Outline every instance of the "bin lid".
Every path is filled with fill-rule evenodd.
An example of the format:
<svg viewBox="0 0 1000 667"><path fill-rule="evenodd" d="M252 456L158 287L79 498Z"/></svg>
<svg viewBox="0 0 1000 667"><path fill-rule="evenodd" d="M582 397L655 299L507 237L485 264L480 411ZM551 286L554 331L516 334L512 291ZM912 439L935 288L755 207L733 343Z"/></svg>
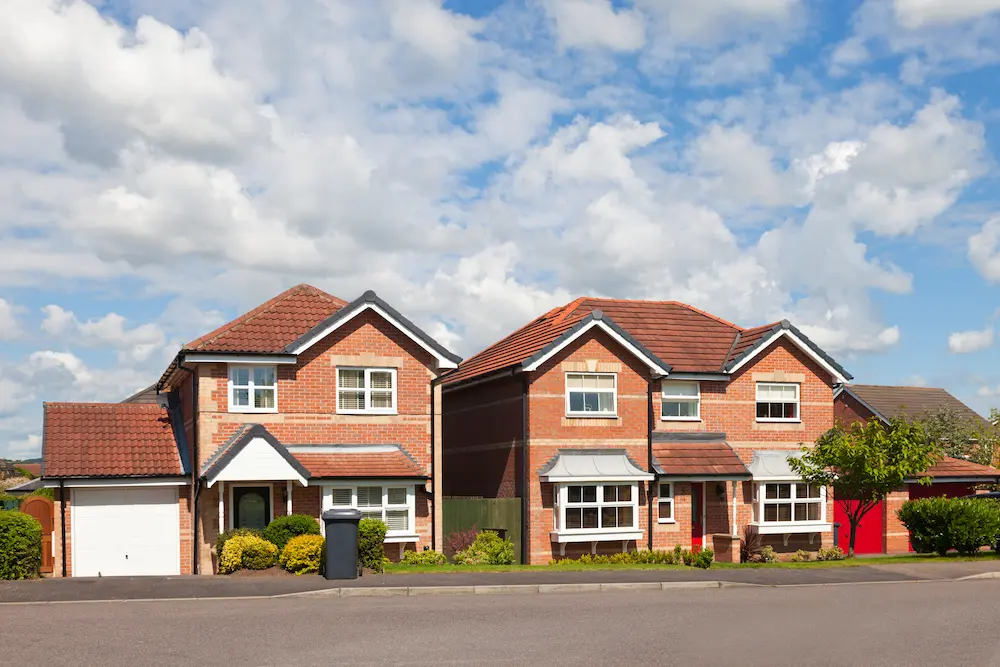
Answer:
<svg viewBox="0 0 1000 667"><path fill-rule="evenodd" d="M324 522L335 521L360 521L362 515L360 511L355 509L332 509L324 512L323 511L322 518Z"/></svg>

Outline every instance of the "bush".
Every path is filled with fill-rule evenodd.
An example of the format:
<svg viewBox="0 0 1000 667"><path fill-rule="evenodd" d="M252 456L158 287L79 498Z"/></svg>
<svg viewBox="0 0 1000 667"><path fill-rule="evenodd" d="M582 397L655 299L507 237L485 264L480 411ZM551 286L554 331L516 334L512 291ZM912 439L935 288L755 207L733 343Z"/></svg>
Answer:
<svg viewBox="0 0 1000 667"><path fill-rule="evenodd" d="M780 558L771 545L763 546L759 555L760 560L755 562L768 563L776 563L780 562Z"/></svg>
<svg viewBox="0 0 1000 667"><path fill-rule="evenodd" d="M799 549L791 559L792 562L807 562L811 560L811 553L803 549Z"/></svg>
<svg viewBox="0 0 1000 667"><path fill-rule="evenodd" d="M257 529L247 528L236 528L218 535L216 543L216 553L221 563L221 558L226 542L232 538L238 536L251 536L263 538L263 532Z"/></svg>
<svg viewBox="0 0 1000 667"><path fill-rule="evenodd" d="M447 557L441 552L427 550L429 551L406 551L401 562L410 565L443 565L447 563Z"/></svg>
<svg viewBox="0 0 1000 667"><path fill-rule="evenodd" d="M1000 537L1000 502L986 499L959 498L955 499L942 497L908 501L896 513L909 532L914 549L920 553L934 552L943 556L951 549L957 550L960 554L969 555L976 553L981 547L994 545Z"/></svg>
<svg viewBox="0 0 1000 667"><path fill-rule="evenodd" d="M701 549L694 551L686 550L678 546L672 551L642 550L615 553L610 555L600 554L583 554L577 559L563 559L551 562L552 565L586 564L590 565L609 564L643 564L672 565L683 564L704 569L709 569L714 561L714 552L710 549Z"/></svg>
<svg viewBox="0 0 1000 667"><path fill-rule="evenodd" d="M7 580L34 578L38 576L42 558L42 528L40 523L32 517L18 511L0 510L0 579Z"/></svg>
<svg viewBox="0 0 1000 667"><path fill-rule="evenodd" d="M751 562L755 562L755 558L760 556L762 546L758 526L749 524L744 527L743 535L740 542L740 560L742 563Z"/></svg>
<svg viewBox="0 0 1000 667"><path fill-rule="evenodd" d="M714 557L714 550L703 548L693 552L690 564L686 562L684 563L703 569L709 569L713 563Z"/></svg>
<svg viewBox="0 0 1000 667"><path fill-rule="evenodd" d="M829 561L842 560L846 557L844 552L839 546L834 546L832 547L819 549L817 557L817 561Z"/></svg>
<svg viewBox="0 0 1000 667"><path fill-rule="evenodd" d="M285 516L280 516L271 521L264 530L263 537L274 544L281 553L291 538L302 535L320 535L320 527L318 521L313 517L303 514L293 514Z"/></svg>
<svg viewBox="0 0 1000 667"><path fill-rule="evenodd" d="M219 559L219 572L223 574L231 573L240 569L261 570L266 569L274 565L278 556L277 547L272 543L259 536L250 534L244 534L233 536L225 542L222 553Z"/></svg>
<svg viewBox="0 0 1000 667"><path fill-rule="evenodd" d="M384 541L387 530L386 524L379 519L363 518L359 523L358 543L359 547L359 563L361 567L377 572L384 571L385 556L384 551Z"/></svg>
<svg viewBox="0 0 1000 667"><path fill-rule="evenodd" d="M473 544L479 532L475 525L470 528L465 530L460 530L452 533L445 539L445 554L449 555L453 555L458 552L466 549Z"/></svg>
<svg viewBox="0 0 1000 667"><path fill-rule="evenodd" d="M285 569L296 574L315 573L320 572L325 562L325 551L326 541L324 537L314 534L303 534L290 538L280 555L279 564Z"/></svg>
<svg viewBox="0 0 1000 667"><path fill-rule="evenodd" d="M496 532L487 530L479 533L472 545L456 553L453 557L453 561L458 564L477 565L483 564L490 565L510 565L514 563L514 546L510 540L501 538Z"/></svg>

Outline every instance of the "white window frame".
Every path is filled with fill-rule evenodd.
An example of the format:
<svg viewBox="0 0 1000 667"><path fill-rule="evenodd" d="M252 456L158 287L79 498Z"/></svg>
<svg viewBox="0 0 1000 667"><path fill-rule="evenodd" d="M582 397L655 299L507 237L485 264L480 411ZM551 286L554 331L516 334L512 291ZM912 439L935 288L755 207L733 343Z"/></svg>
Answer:
<svg viewBox="0 0 1000 667"><path fill-rule="evenodd" d="M657 492L657 517L658 523L667 524L676 523L674 499L674 486L672 482L659 482ZM662 505L669 505L670 509L670 518L664 518L660 516L661 512L660 510ZM663 492L666 488L666 494Z"/></svg>
<svg viewBox="0 0 1000 667"><path fill-rule="evenodd" d="M565 385L565 402L566 416L574 418L617 418L618 414L617 408L618 404L617 381L617 373L591 372L567 372L564 379ZM610 412L572 411L570 407L571 403L571 389L569 385L569 378L572 376L588 376L613 377L614 385L610 392L613 398L614 410ZM572 391L580 393L608 393L608 390L601 389L587 390L573 389Z"/></svg>
<svg viewBox="0 0 1000 667"><path fill-rule="evenodd" d="M572 482L558 483L555 490L556 506L556 531L563 535L591 535L626 533L640 530L639 525L639 509L638 505L639 485L634 482L610 482ZM597 508L598 528L566 528L566 511L570 508ZM632 507L633 524L629 526L602 527L602 510L607 507ZM569 503L568 496L568 490L570 486L596 487L596 502L579 502ZM631 486L631 501L604 501L604 490L605 486L613 487L622 486Z"/></svg>
<svg viewBox="0 0 1000 667"><path fill-rule="evenodd" d="M418 538L415 523L415 487L412 482L381 480L368 481L364 480L344 483L323 484L323 498L322 507L324 511L331 509L356 509L362 512L370 512L374 508L364 508L358 507L358 487L381 487L382 499L382 521L386 522L386 512L390 510L398 510L405 509L408 513L408 530L388 530L386 534L386 542L414 541ZM389 488L406 488L406 503L402 505L389 505L388 500L388 492ZM334 504L333 489L346 489L351 490L351 500L349 505Z"/></svg>
<svg viewBox="0 0 1000 667"><path fill-rule="evenodd" d="M826 523L826 486L820 486L819 498L801 498L797 496L798 486L807 484L801 481L762 481L756 484L756 491L757 523L762 526L800 526L807 525L811 526L821 523ZM772 520L765 520L765 509L766 505L791 505L791 521ZM794 520L796 504L816 504L820 506L819 520ZM768 484L780 485L790 485L790 497L785 499L766 499L766 488Z"/></svg>
<svg viewBox="0 0 1000 667"><path fill-rule="evenodd" d="M700 382L696 381L676 380L663 380L661 383L661 421L701 421L700 410L701 399ZM667 403L694 403L696 410L695 416L668 416L663 413L663 406ZM694 397L685 395L670 394L667 392L668 386L678 384L695 385L698 394Z"/></svg>
<svg viewBox="0 0 1000 667"><path fill-rule="evenodd" d="M799 383L776 382L757 382L755 389L755 397L754 412L757 422L773 422L796 423L801 422L801 387ZM794 403L796 407L796 417L792 418L778 417L762 417L756 416L757 405L761 403L770 403L773 401L760 401L760 390L762 386L779 386L784 387L791 386L795 388L795 398ZM788 401L782 401L782 403L788 403Z"/></svg>
<svg viewBox="0 0 1000 667"><path fill-rule="evenodd" d="M278 413L278 378L277 365L253 365L231 364L228 367L228 412L233 413ZM274 386L264 386L260 388L273 388L274 396L274 408L258 408L254 406L254 369L269 368L273 373L275 380ZM235 405L234 398L235 389L248 389L248 396L249 404L245 406ZM248 385L235 385L234 380L235 373L240 370L246 370L248 374Z"/></svg>
<svg viewBox="0 0 1000 667"><path fill-rule="evenodd" d="M396 368L345 366L337 366L335 378L336 386L336 400L337 414L348 414L363 415L367 414L386 415L393 415L398 414L398 385ZM392 390L392 408L371 408L371 395L372 391L370 378L372 372L387 372L391 374ZM341 371L364 371L364 387L355 389L340 387L339 378ZM349 392L354 393L363 392L366 407L362 409L341 409L340 404L340 396L342 392ZM383 392L386 390L373 390Z"/></svg>

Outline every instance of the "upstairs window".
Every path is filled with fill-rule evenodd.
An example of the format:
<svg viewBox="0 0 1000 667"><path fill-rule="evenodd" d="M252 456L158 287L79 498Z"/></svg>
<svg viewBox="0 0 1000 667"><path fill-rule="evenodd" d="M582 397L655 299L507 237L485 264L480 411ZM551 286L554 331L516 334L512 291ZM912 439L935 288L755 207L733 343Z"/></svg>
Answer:
<svg viewBox="0 0 1000 667"><path fill-rule="evenodd" d="M341 414L395 414L397 410L396 369L366 368L337 368L337 412Z"/></svg>
<svg viewBox="0 0 1000 667"><path fill-rule="evenodd" d="M781 421L790 422L799 421L799 385L782 383L758 383L756 387L756 415L758 421Z"/></svg>
<svg viewBox="0 0 1000 667"><path fill-rule="evenodd" d="M276 402L277 383L275 366L229 366L229 412L277 412Z"/></svg>
<svg viewBox="0 0 1000 667"><path fill-rule="evenodd" d="M662 381L661 416L664 420L694 421L700 419L700 386L699 382L679 381Z"/></svg>
<svg viewBox="0 0 1000 667"><path fill-rule="evenodd" d="M567 415L581 417L616 417L617 410L616 406L617 398L616 375L612 373L608 374L590 373L566 373L566 391Z"/></svg>

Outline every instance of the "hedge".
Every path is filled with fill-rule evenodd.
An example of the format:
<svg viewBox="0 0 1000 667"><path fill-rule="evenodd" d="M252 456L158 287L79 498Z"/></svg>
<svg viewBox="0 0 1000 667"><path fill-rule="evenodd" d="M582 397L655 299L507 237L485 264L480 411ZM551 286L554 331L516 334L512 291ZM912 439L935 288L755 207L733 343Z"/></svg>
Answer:
<svg viewBox="0 0 1000 667"><path fill-rule="evenodd" d="M279 516L270 522L263 532L263 537L273 543L281 553L289 541L296 536L305 535L320 535L320 525L314 517L303 514L293 514L285 516Z"/></svg>
<svg viewBox="0 0 1000 667"><path fill-rule="evenodd" d="M359 553L358 557L360 566L376 572L383 572L385 557L384 550L384 541L387 530L386 524L379 519L364 518L359 521L358 547Z"/></svg>
<svg viewBox="0 0 1000 667"><path fill-rule="evenodd" d="M34 518L18 511L0 510L0 579L8 580L33 578L38 577L42 559L42 525Z"/></svg>
<svg viewBox="0 0 1000 667"><path fill-rule="evenodd" d="M240 569L259 570L266 569L274 565L277 560L278 554L277 546L259 536L248 534L242 535L235 535L226 541L219 559L219 572L223 574L231 573Z"/></svg>
<svg viewBox="0 0 1000 667"><path fill-rule="evenodd" d="M989 499L935 497L905 502L896 514L909 531L914 549L920 553L935 552L943 556L952 548L964 555L974 554L985 546L994 546L1000 539L1000 501Z"/></svg>
<svg viewBox="0 0 1000 667"><path fill-rule="evenodd" d="M478 533L472 544L468 547L454 554L453 561L457 564L478 565L482 564L491 565L510 565L514 563L515 556L513 543L508 539L503 539L494 531L487 530Z"/></svg>
<svg viewBox="0 0 1000 667"><path fill-rule="evenodd" d="M279 560L280 565L288 571L296 574L315 573L319 572L323 569L325 558L325 550L326 542L323 536L311 534L297 535L289 540L281 553Z"/></svg>

